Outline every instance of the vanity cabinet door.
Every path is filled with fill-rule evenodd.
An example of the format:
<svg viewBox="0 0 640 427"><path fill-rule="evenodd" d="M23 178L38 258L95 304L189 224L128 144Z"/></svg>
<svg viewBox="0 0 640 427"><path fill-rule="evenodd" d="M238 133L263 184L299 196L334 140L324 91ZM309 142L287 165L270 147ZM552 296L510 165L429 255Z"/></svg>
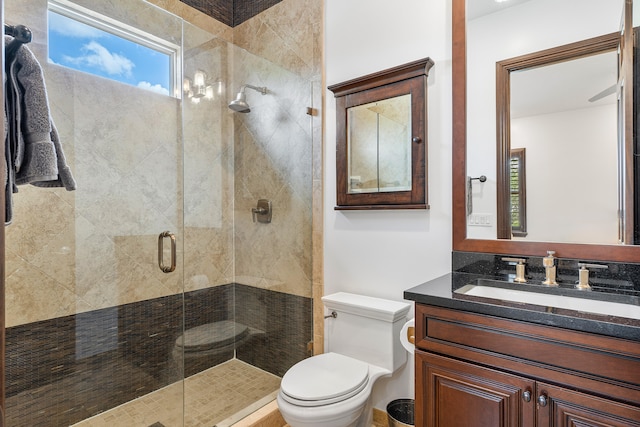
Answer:
<svg viewBox="0 0 640 427"><path fill-rule="evenodd" d="M535 412L536 404L532 394L536 383L531 380L463 362L419 351L416 351L416 412L415 416L416 426L439 427L457 427L476 426L499 427L533 427L535 423Z"/></svg>
<svg viewBox="0 0 640 427"><path fill-rule="evenodd" d="M623 404L613 401L558 387L538 382L537 386L536 401L538 408L538 427L573 427L577 426L584 427L640 427L640 408Z"/></svg>

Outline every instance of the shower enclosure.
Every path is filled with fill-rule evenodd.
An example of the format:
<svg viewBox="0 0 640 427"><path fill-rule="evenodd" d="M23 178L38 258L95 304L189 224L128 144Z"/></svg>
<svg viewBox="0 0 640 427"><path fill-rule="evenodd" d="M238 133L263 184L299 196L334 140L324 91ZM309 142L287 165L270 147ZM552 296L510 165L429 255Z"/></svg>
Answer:
<svg viewBox="0 0 640 427"><path fill-rule="evenodd" d="M312 123L307 108L313 106L311 80L143 0L57 2L132 29L146 33L177 47L172 89L164 93L79 71L48 61L47 0L4 0L6 23L27 25L34 34L29 47L43 67L52 117L77 184L77 191L23 186L13 198L13 223L6 228L6 420L8 426L228 426L275 397L281 377L290 366L307 356L312 338ZM267 94L246 93L252 112L240 115L227 107L236 91L250 83L269 88ZM252 211L259 199L271 200L273 211L271 223L253 222ZM118 52L106 53L86 44L85 53L94 60L118 60ZM193 93L195 79L205 84L203 93Z"/></svg>

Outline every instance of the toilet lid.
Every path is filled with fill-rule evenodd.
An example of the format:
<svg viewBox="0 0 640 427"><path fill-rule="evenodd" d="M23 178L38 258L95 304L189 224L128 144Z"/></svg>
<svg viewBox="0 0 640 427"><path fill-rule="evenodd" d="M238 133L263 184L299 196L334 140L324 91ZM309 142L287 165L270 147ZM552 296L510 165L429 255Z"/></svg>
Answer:
<svg viewBox="0 0 640 427"><path fill-rule="evenodd" d="M303 406L317 406L344 400L360 392L368 384L368 365L361 361L335 353L327 353L314 356L299 362L286 372L281 382L281 390L285 396L294 399L296 404Z"/></svg>
<svg viewBox="0 0 640 427"><path fill-rule="evenodd" d="M203 351L226 346L231 344L237 340L241 339L248 334L248 327L242 324L229 320L225 320L202 325L188 329L176 340L176 346L183 349L187 352Z"/></svg>

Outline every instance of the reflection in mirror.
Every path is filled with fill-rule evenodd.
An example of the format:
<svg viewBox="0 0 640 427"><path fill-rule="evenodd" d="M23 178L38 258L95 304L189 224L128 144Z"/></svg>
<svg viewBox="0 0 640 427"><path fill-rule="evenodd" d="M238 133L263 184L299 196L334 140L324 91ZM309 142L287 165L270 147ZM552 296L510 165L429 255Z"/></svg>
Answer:
<svg viewBox="0 0 640 427"><path fill-rule="evenodd" d="M474 187L472 196L475 214L490 218L489 224L467 223L467 239L524 239L528 241L551 242L616 244L618 240L618 151L617 147L618 125L616 95L610 89L616 85L617 59L615 51L605 55L593 55L570 61L551 61L552 65L512 70L510 86L505 89L511 104L509 123L496 127L500 120L497 100L500 96L500 88L496 86L496 63L619 31L624 0L555 0L529 0L515 3L501 3L498 10L481 10L483 1L470 1L466 24L467 130L467 162L466 175L473 176L485 174L488 178L487 182ZM511 148L526 148L526 233L512 233L510 208L512 200L508 178ZM496 159L496 141L501 142L500 130L507 132L508 145L497 145L503 160ZM595 66L601 56L609 66L604 72ZM601 93L599 100L587 101Z"/></svg>
<svg viewBox="0 0 640 427"><path fill-rule="evenodd" d="M508 122L498 128L498 164L509 163L509 175L497 179L497 228L498 238L519 238L540 241L582 242L614 244L619 242L618 212L622 212L618 204L619 194L614 190L618 184L618 142L616 89L618 62L616 50L618 37L615 33L610 36L585 41L499 62L498 67L498 89L497 110L498 118ZM526 158L528 173L522 185L530 188L528 194L514 204L514 149L526 149L528 154ZM526 217L527 233L522 233L522 216ZM584 56L587 49L606 52ZM547 64L550 58L559 57L561 61ZM510 153L510 158L501 159L501 153ZM511 199L499 196L509 194Z"/></svg>
<svg viewBox="0 0 640 427"><path fill-rule="evenodd" d="M526 171L526 148L510 148L509 171L508 177L509 179L509 195L508 218L510 225L511 235L514 237L525 237L528 235L527 230L527 205L526 182L527 178Z"/></svg>
<svg viewBox="0 0 640 427"><path fill-rule="evenodd" d="M348 162L349 172L348 193L372 193L390 191L411 191L411 93L396 97L348 108L347 117L348 141Z"/></svg>

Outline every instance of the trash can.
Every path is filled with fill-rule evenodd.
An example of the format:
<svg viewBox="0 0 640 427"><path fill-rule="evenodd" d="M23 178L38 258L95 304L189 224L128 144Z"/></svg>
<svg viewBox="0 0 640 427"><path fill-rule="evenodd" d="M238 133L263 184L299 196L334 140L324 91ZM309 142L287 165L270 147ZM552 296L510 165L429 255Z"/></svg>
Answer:
<svg viewBox="0 0 640 427"><path fill-rule="evenodd" d="M390 427L403 427L414 426L414 399L397 399L390 402L387 406L388 423Z"/></svg>

